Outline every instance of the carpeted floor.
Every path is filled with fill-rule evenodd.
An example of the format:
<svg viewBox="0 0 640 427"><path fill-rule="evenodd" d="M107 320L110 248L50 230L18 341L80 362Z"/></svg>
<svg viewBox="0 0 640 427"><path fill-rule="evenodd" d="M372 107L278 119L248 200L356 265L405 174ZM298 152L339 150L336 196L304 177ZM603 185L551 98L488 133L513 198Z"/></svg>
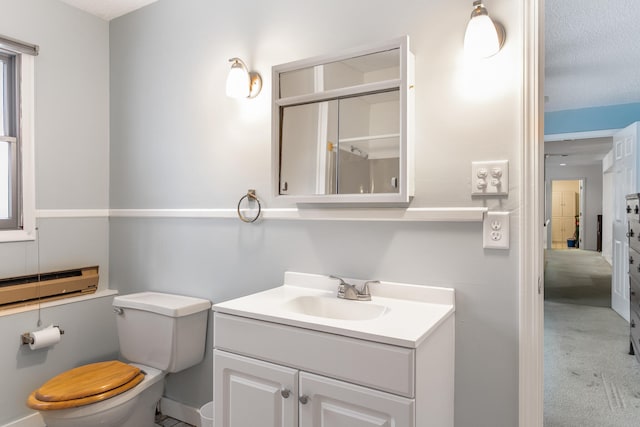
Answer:
<svg viewBox="0 0 640 427"><path fill-rule="evenodd" d="M545 300L573 304L601 307L611 307L611 267L598 252L574 249L545 251Z"/></svg>
<svg viewBox="0 0 640 427"><path fill-rule="evenodd" d="M544 394L544 427L623 427L640 426L640 365L633 356L628 355L629 341L629 324L610 308L610 266L601 258L599 253L579 250L547 251L545 271Z"/></svg>
<svg viewBox="0 0 640 427"><path fill-rule="evenodd" d="M544 427L640 427L640 365L633 356L628 355L629 343L629 327L627 322L609 308L559 303L547 301L545 305L544 372Z"/></svg>

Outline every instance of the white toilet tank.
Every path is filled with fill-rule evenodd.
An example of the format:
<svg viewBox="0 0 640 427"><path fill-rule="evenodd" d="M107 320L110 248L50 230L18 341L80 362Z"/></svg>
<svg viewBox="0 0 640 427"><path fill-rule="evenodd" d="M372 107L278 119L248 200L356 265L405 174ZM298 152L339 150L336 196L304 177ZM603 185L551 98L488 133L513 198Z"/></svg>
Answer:
<svg viewBox="0 0 640 427"><path fill-rule="evenodd" d="M150 292L116 296L113 302L114 310L117 314L117 327L121 354L125 359L159 369L166 372L177 372L197 364L203 360L205 347L208 311L212 305L209 300L178 295Z"/></svg>

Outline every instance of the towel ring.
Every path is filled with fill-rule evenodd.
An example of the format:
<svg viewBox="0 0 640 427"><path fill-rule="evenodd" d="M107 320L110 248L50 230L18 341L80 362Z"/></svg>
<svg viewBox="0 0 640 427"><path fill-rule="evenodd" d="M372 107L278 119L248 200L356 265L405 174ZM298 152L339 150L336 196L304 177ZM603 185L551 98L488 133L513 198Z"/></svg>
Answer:
<svg viewBox="0 0 640 427"><path fill-rule="evenodd" d="M237 211L238 216L240 220L246 223L252 223L256 221L260 217L261 211L261 204L259 200L256 195L255 189L249 189L246 195L242 196L238 202ZM241 204L244 199L251 200L255 200L258 205L258 211L254 218L248 218L243 215L240 208Z"/></svg>

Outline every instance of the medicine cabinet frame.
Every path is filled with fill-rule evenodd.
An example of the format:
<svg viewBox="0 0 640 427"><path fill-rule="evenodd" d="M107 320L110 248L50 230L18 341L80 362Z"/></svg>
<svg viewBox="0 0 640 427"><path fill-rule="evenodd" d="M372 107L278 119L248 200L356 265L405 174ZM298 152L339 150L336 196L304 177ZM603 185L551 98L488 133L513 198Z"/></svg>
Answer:
<svg viewBox="0 0 640 427"><path fill-rule="evenodd" d="M274 66L272 70L272 183L273 193L276 200L301 204L321 205L325 204L349 206L408 206L414 193L414 57L409 48L409 36L404 36L392 40L363 47L350 49L337 53L323 55ZM398 176L393 183L397 186L397 192L377 193L320 194L283 194L281 182L282 136L284 108L328 101L341 100L361 96L373 95L393 91L398 91L399 116L398 149L399 155ZM388 51L396 49L399 55L399 77L396 78L313 92L281 97L281 74Z"/></svg>

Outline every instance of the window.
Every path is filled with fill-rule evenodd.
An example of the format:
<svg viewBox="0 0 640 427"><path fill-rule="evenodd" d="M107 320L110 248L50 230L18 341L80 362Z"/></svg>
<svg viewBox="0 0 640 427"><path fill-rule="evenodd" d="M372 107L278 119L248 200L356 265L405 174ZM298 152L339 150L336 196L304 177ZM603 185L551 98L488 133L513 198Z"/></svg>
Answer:
<svg viewBox="0 0 640 427"><path fill-rule="evenodd" d="M19 172L21 163L20 159L18 141L18 117L16 113L18 109L19 90L17 76L19 59L17 54L0 50L0 177L0 229L18 229L21 225L21 201L17 196L19 192Z"/></svg>
<svg viewBox="0 0 640 427"><path fill-rule="evenodd" d="M35 238L35 220L33 142L33 73L34 57L38 51L37 46L30 45L0 36L0 242L9 241L31 240Z"/></svg>

